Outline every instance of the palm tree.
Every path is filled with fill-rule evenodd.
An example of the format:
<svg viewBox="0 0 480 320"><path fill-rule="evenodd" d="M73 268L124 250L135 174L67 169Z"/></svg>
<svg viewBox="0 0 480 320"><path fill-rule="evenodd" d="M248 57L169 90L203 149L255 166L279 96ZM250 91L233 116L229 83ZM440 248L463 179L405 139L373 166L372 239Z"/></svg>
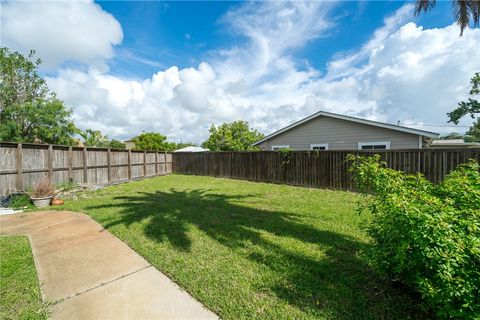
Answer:
<svg viewBox="0 0 480 320"><path fill-rule="evenodd" d="M468 27L472 19L474 27L479 26L480 8L480 0L452 0L452 10L458 25L460 26L460 36L462 36L464 29ZM417 0L415 10L415 14L418 15L422 12L426 12L433 8L436 4L436 0Z"/></svg>

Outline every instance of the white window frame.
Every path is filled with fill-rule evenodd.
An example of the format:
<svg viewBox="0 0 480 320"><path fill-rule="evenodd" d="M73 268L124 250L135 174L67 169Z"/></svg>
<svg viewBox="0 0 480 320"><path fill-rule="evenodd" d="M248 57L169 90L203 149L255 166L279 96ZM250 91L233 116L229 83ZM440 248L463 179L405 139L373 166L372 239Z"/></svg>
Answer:
<svg viewBox="0 0 480 320"><path fill-rule="evenodd" d="M272 151L275 151L275 149L288 149L289 147L289 145L272 145L271 148Z"/></svg>
<svg viewBox="0 0 480 320"><path fill-rule="evenodd" d="M310 150L314 150L314 147L323 147L326 149L324 150L329 150L329 144L327 143L321 143L319 144L310 144Z"/></svg>
<svg viewBox="0 0 480 320"><path fill-rule="evenodd" d="M374 142L358 142L358 150L363 150L362 147L365 146L379 146L384 145L386 146L386 150L390 149L391 142L389 141L376 141ZM374 150L376 149L372 149L370 150Z"/></svg>

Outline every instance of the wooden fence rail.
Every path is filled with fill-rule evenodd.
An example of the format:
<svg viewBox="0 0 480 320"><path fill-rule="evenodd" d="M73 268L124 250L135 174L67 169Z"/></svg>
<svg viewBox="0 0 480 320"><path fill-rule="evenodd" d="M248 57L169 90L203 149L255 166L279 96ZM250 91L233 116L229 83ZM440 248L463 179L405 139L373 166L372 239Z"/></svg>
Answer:
<svg viewBox="0 0 480 320"><path fill-rule="evenodd" d="M135 151L116 149L89 148L34 144L20 144L0 142L0 195L4 195L14 190L25 190L32 187L34 183L43 177L48 176L54 184L69 182L77 184L98 185L103 185L139 179L152 176L168 174L172 172L172 155L168 153L151 151Z"/></svg>
<svg viewBox="0 0 480 320"><path fill-rule="evenodd" d="M331 151L292 152L283 157L279 152L268 151L252 152L219 152L197 153L173 153L173 172L178 173L230 178L262 182L286 184L301 186L354 190L352 178L346 158L347 154L358 154L368 156L379 154L389 167L409 173L421 172L432 182L437 183L460 164L466 162L470 159L475 159L480 162L480 149L449 149L437 150L426 149L420 150Z"/></svg>

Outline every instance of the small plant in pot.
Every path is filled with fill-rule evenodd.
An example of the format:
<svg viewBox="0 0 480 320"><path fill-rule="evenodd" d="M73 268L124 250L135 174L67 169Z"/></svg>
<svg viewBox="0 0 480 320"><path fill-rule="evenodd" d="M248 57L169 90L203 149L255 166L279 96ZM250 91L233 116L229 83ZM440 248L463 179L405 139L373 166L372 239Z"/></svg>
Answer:
<svg viewBox="0 0 480 320"><path fill-rule="evenodd" d="M45 177L41 179L35 184L31 193L30 198L35 206L39 208L47 207L50 203L51 200L55 193L53 184L51 183L49 179Z"/></svg>

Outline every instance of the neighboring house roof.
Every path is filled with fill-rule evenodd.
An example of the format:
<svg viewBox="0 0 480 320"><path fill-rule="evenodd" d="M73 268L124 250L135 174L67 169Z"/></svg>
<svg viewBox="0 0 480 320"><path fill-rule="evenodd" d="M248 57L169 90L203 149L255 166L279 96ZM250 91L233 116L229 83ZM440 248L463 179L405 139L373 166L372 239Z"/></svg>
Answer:
<svg viewBox="0 0 480 320"><path fill-rule="evenodd" d="M189 146L173 151L176 152L206 152L210 150L205 148L193 146Z"/></svg>
<svg viewBox="0 0 480 320"><path fill-rule="evenodd" d="M324 111L320 111L316 113L296 122L277 131L254 143L254 146L266 141L278 135L296 127L302 124L318 117L322 116L344 120L388 129L404 132L427 137L432 138L436 138L440 135L437 133L428 131L420 130L402 126L396 125L375 121L349 116L333 113Z"/></svg>
<svg viewBox="0 0 480 320"><path fill-rule="evenodd" d="M445 139L447 140L434 140L430 145L430 147L474 147L480 147L480 143L474 142L466 142L462 139L449 139L451 140Z"/></svg>

